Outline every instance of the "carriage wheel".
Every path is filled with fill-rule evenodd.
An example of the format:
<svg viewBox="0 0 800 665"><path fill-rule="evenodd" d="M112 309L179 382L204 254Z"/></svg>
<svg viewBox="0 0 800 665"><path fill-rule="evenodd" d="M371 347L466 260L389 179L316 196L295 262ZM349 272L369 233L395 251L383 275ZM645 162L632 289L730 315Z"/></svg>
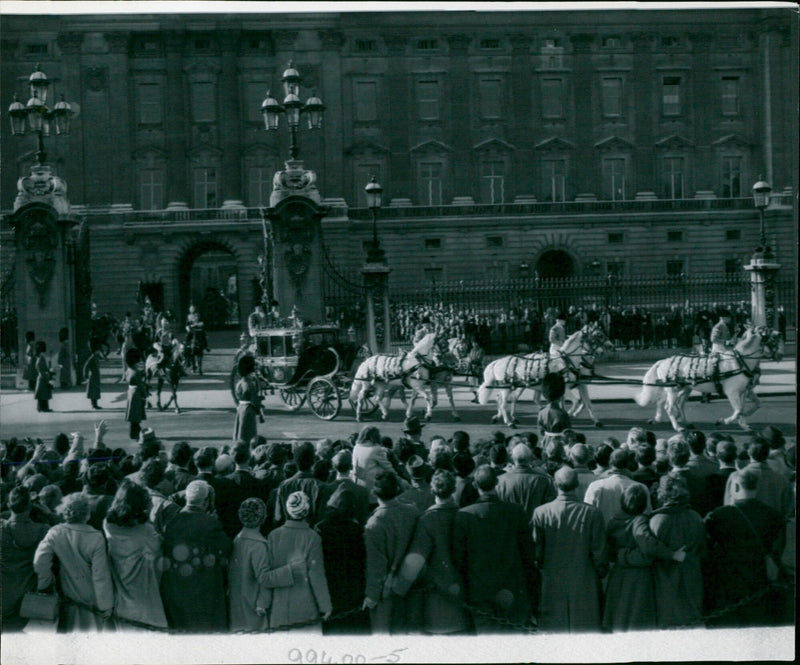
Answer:
<svg viewBox="0 0 800 665"><path fill-rule="evenodd" d="M378 400L376 399L374 386L370 384L363 398L361 415L369 416L375 413L379 406ZM352 400L348 400L354 412L356 411L356 404Z"/></svg>
<svg viewBox="0 0 800 665"><path fill-rule="evenodd" d="M341 399L338 388L329 379L322 377L317 377L310 383L307 393L309 406L314 414L321 419L326 420L332 420L337 416L341 408Z"/></svg>
<svg viewBox="0 0 800 665"><path fill-rule="evenodd" d="M283 388L279 390L279 395L283 401L291 411L296 411L300 409L304 403L306 398L306 393L295 388L291 387L292 388Z"/></svg>

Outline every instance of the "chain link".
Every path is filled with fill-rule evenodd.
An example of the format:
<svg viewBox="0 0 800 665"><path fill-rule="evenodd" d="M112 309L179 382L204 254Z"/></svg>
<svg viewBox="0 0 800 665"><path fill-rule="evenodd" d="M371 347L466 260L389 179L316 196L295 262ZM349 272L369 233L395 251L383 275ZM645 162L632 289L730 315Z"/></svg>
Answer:
<svg viewBox="0 0 800 665"><path fill-rule="evenodd" d="M699 622L689 622L669 628L672 629L696 628L751 604L777 589L789 591L794 590L795 586L786 582L772 582L759 591L732 604L704 615ZM522 623L513 621L504 617L499 617L490 612L459 600L459 606L471 613L482 617L500 626L511 628L526 634L540 634L537 626L530 623ZM217 631L226 634L269 634L314 626L323 622L321 618L274 627L260 629L229 631ZM138 621L112 615L111 620L153 632L169 634L192 634L198 631L190 629L164 628ZM341 620L364 611L362 607L355 607L333 615L326 622ZM93 607L69 600L68 604L86 609L101 618L103 614ZM432 591L453 601L453 597L441 590L435 588L424 590L427 592Z"/></svg>

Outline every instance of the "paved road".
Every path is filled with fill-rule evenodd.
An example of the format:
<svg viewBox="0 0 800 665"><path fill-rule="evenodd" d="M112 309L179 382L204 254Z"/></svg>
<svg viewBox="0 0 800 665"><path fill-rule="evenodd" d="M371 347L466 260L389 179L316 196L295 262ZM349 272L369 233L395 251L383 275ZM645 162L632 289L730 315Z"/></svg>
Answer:
<svg viewBox="0 0 800 665"><path fill-rule="evenodd" d="M3 438L29 436L50 439L58 432L82 431L90 438L93 423L102 416L110 426L107 441L110 447L131 447L124 418L125 392L123 384L116 382L118 359L112 356L103 368L103 411L92 411L80 387L66 392L57 391L51 403L54 413L37 414L31 392L4 389L0 397L0 428ZM149 410L146 425L154 428L159 437L169 442L185 439L196 445L222 445L229 443L234 417L234 406L229 392L227 371L233 354L233 350L220 350L211 354L206 364L209 371L203 376L191 375L182 382L179 394L182 414ZM344 403L341 413L335 421L323 421L315 417L307 406L291 413L276 394L266 400L267 417L259 432L270 439L293 439L344 438L360 428L348 403ZM590 443L599 443L606 436L624 437L630 426L644 424L652 414L651 408L639 408L632 399L638 388L634 385L615 384L605 385L591 384L590 394L604 429L595 429L585 414L574 421L575 428L585 433ZM776 363L766 363L763 367L762 382L757 391L762 398L762 408L749 420L756 429L768 424L778 425L789 438L796 436L796 371L795 358ZM439 407L425 430L426 437L435 434L451 435L456 429L465 429L474 438L489 436L498 429L509 430L492 424L493 403L483 406L471 403L472 393L464 385L455 388L456 406L461 417L459 422L454 421L441 393ZM687 405L687 417L701 430L723 429L740 438L745 434L736 426L714 427L714 421L731 413L728 401L717 397L711 404L702 404L694 400ZM627 380L640 380L650 363L616 363L597 366L597 374ZM365 421L378 423L382 433L395 439L402 434L403 411L401 402L394 400L388 422L380 422L377 414ZM527 392L518 407L519 430L535 430L537 408ZM672 432L668 424L652 425L659 436L667 436ZM423 402L418 401L415 413L422 416Z"/></svg>

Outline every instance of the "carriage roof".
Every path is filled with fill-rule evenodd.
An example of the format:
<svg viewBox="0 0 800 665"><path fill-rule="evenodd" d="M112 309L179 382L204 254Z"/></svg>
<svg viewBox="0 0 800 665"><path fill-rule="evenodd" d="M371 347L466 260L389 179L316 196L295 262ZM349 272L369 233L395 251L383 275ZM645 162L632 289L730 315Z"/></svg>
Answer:
<svg viewBox="0 0 800 665"><path fill-rule="evenodd" d="M254 331L255 338L272 337L292 337L296 335L303 337L322 332L332 332L338 335L339 327L335 325L309 325L311 326L297 327L288 326L286 327L261 328Z"/></svg>

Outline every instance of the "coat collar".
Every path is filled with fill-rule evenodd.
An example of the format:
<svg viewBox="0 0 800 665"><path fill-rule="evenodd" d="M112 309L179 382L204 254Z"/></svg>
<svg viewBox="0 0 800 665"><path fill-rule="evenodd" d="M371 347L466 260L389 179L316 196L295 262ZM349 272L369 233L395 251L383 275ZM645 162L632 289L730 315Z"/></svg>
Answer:
<svg viewBox="0 0 800 665"><path fill-rule="evenodd" d="M305 520L287 520L283 526L284 528L304 530L302 529L310 529L309 523Z"/></svg>

